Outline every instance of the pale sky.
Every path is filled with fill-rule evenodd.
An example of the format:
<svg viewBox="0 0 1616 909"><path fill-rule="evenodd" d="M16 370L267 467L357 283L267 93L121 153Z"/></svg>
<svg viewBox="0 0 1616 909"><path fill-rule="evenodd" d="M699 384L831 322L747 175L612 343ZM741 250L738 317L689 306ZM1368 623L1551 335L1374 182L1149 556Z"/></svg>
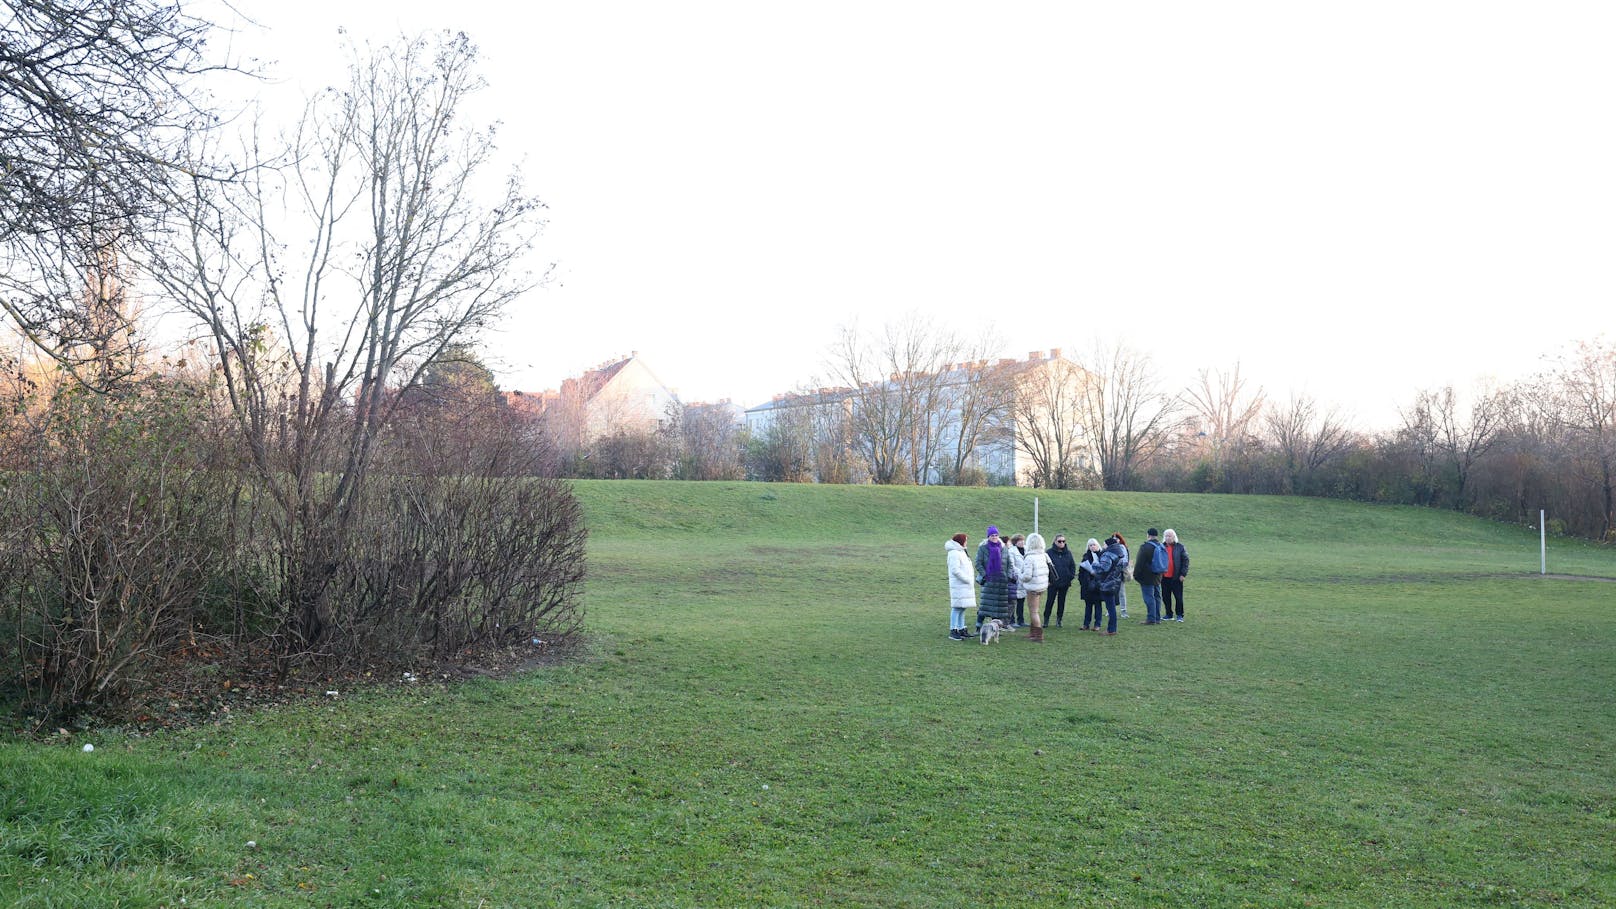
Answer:
<svg viewBox="0 0 1616 909"><path fill-rule="evenodd" d="M747 407L825 374L825 349L844 322L871 325L915 310L964 332L997 331L1009 357L1058 346L1071 355L1110 337L1150 352L1166 387L1235 363L1274 398L1301 391L1345 410L1364 428L1385 428L1419 388L1523 376L1578 339L1616 332L1616 5L1606 2L1086 3L810 2L359 2L294 0L250 9L263 28L242 27L234 46L267 58L286 85L263 87L266 95L316 89L336 79L340 28L373 41L437 26L466 31L482 47L488 87L474 116L501 120L500 145L550 211L533 264L556 263L553 283L523 298L489 346L505 387L536 391L632 349L687 400L730 398Z"/></svg>

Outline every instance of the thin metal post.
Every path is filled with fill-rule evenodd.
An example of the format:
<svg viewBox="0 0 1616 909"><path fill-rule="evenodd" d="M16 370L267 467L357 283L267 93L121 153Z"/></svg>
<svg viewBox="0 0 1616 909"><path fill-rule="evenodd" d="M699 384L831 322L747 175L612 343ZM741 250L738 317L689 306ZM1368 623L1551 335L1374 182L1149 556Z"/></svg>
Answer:
<svg viewBox="0 0 1616 909"><path fill-rule="evenodd" d="M1033 533L1038 533L1039 515L1039 499L1035 495L1034 504L1034 510Z"/></svg>
<svg viewBox="0 0 1616 909"><path fill-rule="evenodd" d="M1540 520L1539 524L1540 532L1540 574L1546 575L1546 510L1540 509Z"/></svg>

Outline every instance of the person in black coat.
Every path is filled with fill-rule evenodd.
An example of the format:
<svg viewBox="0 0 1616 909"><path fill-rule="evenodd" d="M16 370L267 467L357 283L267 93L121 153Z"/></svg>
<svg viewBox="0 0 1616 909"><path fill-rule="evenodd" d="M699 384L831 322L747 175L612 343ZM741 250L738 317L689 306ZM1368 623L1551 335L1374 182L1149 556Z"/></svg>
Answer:
<svg viewBox="0 0 1616 909"><path fill-rule="evenodd" d="M1152 570L1153 557L1157 547L1162 546L1158 540L1159 532L1156 528L1150 528L1147 533L1147 539L1140 547L1133 568L1133 576L1140 586L1147 609L1146 625L1155 625L1162 623L1161 604L1160 575Z"/></svg>
<svg viewBox="0 0 1616 909"><path fill-rule="evenodd" d="M1103 622L1104 608L1104 594L1099 588L1099 578L1097 572L1097 563L1102 551L1099 541L1091 538L1078 566L1079 594L1085 606L1083 630L1100 631Z"/></svg>
<svg viewBox="0 0 1616 909"><path fill-rule="evenodd" d="M1052 548L1047 552L1051 563L1050 584L1042 615L1044 627L1048 627L1052 606L1054 609L1056 627L1060 627L1063 622L1065 604L1068 592L1077 575L1076 561L1069 548L1064 534L1057 534Z"/></svg>

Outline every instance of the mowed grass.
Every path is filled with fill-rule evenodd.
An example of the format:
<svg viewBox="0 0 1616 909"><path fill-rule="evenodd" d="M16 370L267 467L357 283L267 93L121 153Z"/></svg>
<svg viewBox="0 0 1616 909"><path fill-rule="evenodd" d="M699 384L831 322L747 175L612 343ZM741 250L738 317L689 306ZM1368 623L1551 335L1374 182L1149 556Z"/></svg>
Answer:
<svg viewBox="0 0 1616 909"><path fill-rule="evenodd" d="M1081 607L1039 647L1018 634L993 647L948 641L942 540L955 531L1030 530L1033 491L617 482L579 484L592 531L587 650L574 662L509 679L440 687L400 683L149 740L0 745L0 904L26 906L738 906L1605 906L1616 902L1616 584L1539 579L1535 533L1431 511L1297 499L1040 492L1042 527L1078 541L1121 529L1135 545L1147 526L1176 527L1192 553L1186 623L1145 629L1135 592L1133 618L1114 639L1079 633ZM1550 571L1616 578L1616 553L1555 539Z"/></svg>

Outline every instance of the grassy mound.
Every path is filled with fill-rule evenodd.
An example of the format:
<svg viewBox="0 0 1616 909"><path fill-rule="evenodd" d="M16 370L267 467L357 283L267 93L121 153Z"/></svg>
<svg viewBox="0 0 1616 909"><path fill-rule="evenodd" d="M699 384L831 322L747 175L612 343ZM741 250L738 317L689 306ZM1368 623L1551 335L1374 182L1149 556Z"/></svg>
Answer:
<svg viewBox="0 0 1616 909"><path fill-rule="evenodd" d="M630 483L579 483L592 534L588 656L514 679L438 687L408 682L147 741L0 745L0 902L25 906L190 904L439 906L630 905L1086 906L1606 905L1616 899L1616 774L1616 584L1538 579L1536 533L1432 511L1296 499L1040 492L1042 529L1081 541L1119 529L1135 544L1148 526L1177 528L1192 555L1185 624L1146 628L1132 622L1109 640L1077 631L1072 615L1040 647L1017 635L994 647L948 641L942 542L950 533L1031 529L1032 491ZM1616 555L1594 547L1554 541L1551 571L1616 578Z"/></svg>

